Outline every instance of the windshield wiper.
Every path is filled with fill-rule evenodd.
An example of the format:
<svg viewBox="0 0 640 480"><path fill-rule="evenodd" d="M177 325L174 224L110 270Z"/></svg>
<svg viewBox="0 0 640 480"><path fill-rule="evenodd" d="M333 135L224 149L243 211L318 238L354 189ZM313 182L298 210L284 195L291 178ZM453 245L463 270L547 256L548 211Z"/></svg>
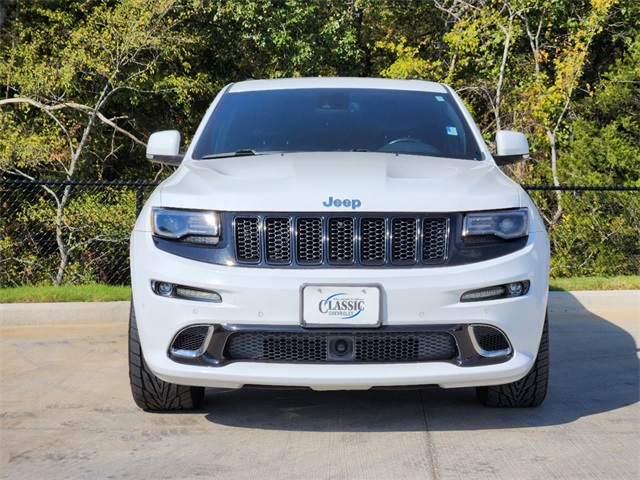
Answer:
<svg viewBox="0 0 640 480"><path fill-rule="evenodd" d="M201 160L211 159L224 158L236 157L253 156L257 155L257 151L250 149L240 149L240 150L233 152L214 154L205 155L201 157Z"/></svg>

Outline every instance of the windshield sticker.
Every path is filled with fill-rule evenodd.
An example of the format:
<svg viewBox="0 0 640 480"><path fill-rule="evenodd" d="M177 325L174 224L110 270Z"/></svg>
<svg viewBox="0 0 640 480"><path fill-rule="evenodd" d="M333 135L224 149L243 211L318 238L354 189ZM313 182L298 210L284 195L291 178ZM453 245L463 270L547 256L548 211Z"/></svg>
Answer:
<svg viewBox="0 0 640 480"><path fill-rule="evenodd" d="M445 101L443 97L441 96L437 96L435 97L437 101L442 102L444 102Z"/></svg>
<svg viewBox="0 0 640 480"><path fill-rule="evenodd" d="M456 127L451 126L447 126L446 129L447 134L452 136L456 136L458 135Z"/></svg>

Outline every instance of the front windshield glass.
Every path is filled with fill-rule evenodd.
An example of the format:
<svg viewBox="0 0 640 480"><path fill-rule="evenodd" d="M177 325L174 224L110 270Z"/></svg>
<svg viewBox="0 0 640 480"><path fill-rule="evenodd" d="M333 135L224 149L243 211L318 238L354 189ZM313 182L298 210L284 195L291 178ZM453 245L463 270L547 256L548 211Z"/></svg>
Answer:
<svg viewBox="0 0 640 480"><path fill-rule="evenodd" d="M207 156L253 151L257 154L267 152L316 152L361 151L422 155L475 160L480 160L482 155L466 121L449 94L375 89L344 89L324 88L241 92L225 94L216 108L195 148L193 158L200 159Z"/></svg>

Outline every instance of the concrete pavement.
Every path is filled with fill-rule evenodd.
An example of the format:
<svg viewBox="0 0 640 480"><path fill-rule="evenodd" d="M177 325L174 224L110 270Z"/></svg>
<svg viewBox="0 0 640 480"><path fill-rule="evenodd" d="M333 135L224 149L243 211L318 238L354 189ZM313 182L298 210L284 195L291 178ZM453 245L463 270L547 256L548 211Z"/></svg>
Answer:
<svg viewBox="0 0 640 480"><path fill-rule="evenodd" d="M126 333L127 301L118 307L120 311L106 322L104 313L74 315L75 305L55 323L49 307L23 318L0 307L0 474L1 478L65 478L384 479L503 479L636 479L640 468L640 431L638 349L640 292L561 292L550 295L551 375L549 395L541 408L516 410L486 409L475 402L473 389L446 390L434 389L355 392L315 392L303 390L242 389L237 391L207 390L205 407L200 411L174 414L148 414L136 408L131 399L127 375Z"/></svg>
<svg viewBox="0 0 640 480"><path fill-rule="evenodd" d="M128 321L130 302L126 301L118 302L89 302L67 303L32 303L10 304L0 304L0 324L11 325L75 324L124 322Z"/></svg>

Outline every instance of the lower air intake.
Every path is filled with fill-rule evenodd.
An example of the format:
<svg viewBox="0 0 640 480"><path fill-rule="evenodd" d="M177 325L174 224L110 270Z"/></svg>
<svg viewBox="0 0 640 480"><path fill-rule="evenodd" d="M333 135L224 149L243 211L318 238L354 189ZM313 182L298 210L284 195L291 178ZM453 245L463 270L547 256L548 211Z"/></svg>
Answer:
<svg viewBox="0 0 640 480"><path fill-rule="evenodd" d="M478 350L481 355L485 356L508 355L512 353L511 345L505 335L497 328L489 326L479 326L477 325L472 327L473 335Z"/></svg>
<svg viewBox="0 0 640 480"><path fill-rule="evenodd" d="M245 360L269 362L328 362L346 360L329 355L329 342L342 338L352 345L354 353L348 358L348 362L373 363L389 363L452 360L457 354L455 339L450 334L443 332L409 332L387 333L378 332L356 333L328 332L306 332L302 333L286 332L240 332L231 335L227 342L224 355L226 359L232 361Z"/></svg>
<svg viewBox="0 0 640 480"><path fill-rule="evenodd" d="M206 348L211 335L212 326L204 325L198 325L189 327L181 331L175 338L171 346L171 354L175 356L181 356L192 357L202 355Z"/></svg>

